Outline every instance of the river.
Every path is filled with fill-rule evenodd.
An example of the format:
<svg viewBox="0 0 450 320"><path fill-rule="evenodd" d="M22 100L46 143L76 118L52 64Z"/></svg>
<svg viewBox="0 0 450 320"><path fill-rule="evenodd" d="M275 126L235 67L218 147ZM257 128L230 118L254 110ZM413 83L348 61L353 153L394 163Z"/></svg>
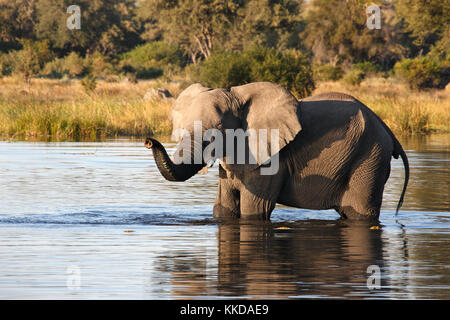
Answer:
<svg viewBox="0 0 450 320"><path fill-rule="evenodd" d="M183 183L167 182L158 172L150 151L143 146L143 141L121 139L98 142L0 142L0 299L195 299L202 298L225 299L233 298L254 299L329 298L360 299L450 299L450 165L449 134L407 138L401 140L409 158L411 170L410 182L402 210L395 217L395 207L401 192L404 172L401 160L393 159L391 177L386 185L379 229L370 225L341 221L335 211L316 211L277 206L270 221L265 223L219 223L212 218L212 208L216 193L218 168L213 166L206 175L198 175ZM165 144L172 151L174 144Z"/></svg>

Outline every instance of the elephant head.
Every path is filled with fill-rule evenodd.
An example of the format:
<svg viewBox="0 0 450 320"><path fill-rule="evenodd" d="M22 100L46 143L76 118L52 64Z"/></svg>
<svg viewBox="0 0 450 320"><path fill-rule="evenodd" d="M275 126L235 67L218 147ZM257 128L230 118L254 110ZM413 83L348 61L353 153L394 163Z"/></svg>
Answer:
<svg viewBox="0 0 450 320"><path fill-rule="evenodd" d="M292 94L281 86L267 82L257 82L225 89L211 89L198 84L191 85L179 95L171 109L170 116L173 126L172 138L179 141L173 160L169 157L164 148L158 141L148 138L146 144L147 148L152 148L156 163L161 173L169 181L185 181L194 175L206 165L207 160L203 156L203 152L211 142L207 140L197 140L195 135L203 137L208 130L213 129L225 136L232 130L240 130L244 132L255 132L257 141L265 143L264 148L271 151L271 155L276 154L293 139L301 129L299 114L298 102ZM217 155L230 170L250 170L261 165L268 159L263 157L258 158L256 164L227 165L226 154ZM260 132L266 132L277 129L277 136L269 135L262 141ZM179 159L181 154L183 160Z"/></svg>

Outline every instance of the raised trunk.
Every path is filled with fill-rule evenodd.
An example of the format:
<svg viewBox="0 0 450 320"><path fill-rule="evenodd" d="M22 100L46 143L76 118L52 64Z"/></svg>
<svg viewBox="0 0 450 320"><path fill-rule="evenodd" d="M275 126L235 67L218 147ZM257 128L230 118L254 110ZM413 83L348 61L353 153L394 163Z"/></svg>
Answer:
<svg viewBox="0 0 450 320"><path fill-rule="evenodd" d="M170 181L184 181L189 179L205 166L205 163L199 164L176 164L171 160L162 144L155 140L147 137L145 144L146 147L152 149L154 158L157 166L160 172L164 178Z"/></svg>

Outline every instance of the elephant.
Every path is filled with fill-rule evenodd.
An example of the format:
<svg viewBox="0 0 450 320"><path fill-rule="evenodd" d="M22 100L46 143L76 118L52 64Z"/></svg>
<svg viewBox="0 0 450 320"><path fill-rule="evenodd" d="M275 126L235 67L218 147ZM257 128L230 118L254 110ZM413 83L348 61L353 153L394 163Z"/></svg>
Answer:
<svg viewBox="0 0 450 320"><path fill-rule="evenodd" d="M389 177L391 157L401 157L405 170L403 189L397 207L396 214L402 205L409 178L408 158L400 143L385 123L371 110L352 96L337 92L328 92L298 100L286 89L280 85L268 82L255 82L229 88L211 89L198 83L191 85L180 94L172 106L169 117L172 122L174 137L180 140L174 155L178 154L183 156L182 160L169 157L161 143L151 137L146 139L145 146L152 150L156 164L161 174L169 181L186 181L218 158L219 166L219 178L217 195L214 203L213 216L218 219L251 219L268 220L277 203L293 207L316 210L335 209L342 219L378 221L382 202L384 186ZM206 140L190 139L195 133L195 121L202 123L197 129L203 134L210 128L222 133L240 129L245 132L277 129L278 137L262 140L271 152L268 158L262 157L255 162L246 161L240 163L227 156L236 147L224 142L224 154L213 154L213 159L205 159L202 152L213 142ZM272 174L262 174L262 169L267 168L277 156L278 170ZM191 144L190 152L180 148L187 144ZM179 128L186 134L177 137ZM249 141L244 145L248 155Z"/></svg>

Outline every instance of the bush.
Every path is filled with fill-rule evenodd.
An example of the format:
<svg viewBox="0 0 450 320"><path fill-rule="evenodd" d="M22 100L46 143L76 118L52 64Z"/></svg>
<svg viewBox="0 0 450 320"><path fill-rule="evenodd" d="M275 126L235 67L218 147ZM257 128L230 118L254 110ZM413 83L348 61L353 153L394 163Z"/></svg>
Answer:
<svg viewBox="0 0 450 320"><path fill-rule="evenodd" d="M27 81L33 76L37 74L45 64L53 58L53 56L50 50L48 41L38 41L34 42L29 40L25 40L21 42L22 48L21 50L13 50L8 53L1 56L0 63L1 74L6 75L14 73L22 75L25 79Z"/></svg>
<svg viewBox="0 0 450 320"><path fill-rule="evenodd" d="M154 66L153 63L159 63L165 65L171 64L181 66L183 65L183 58L181 53L177 47L168 44L162 41L154 41L136 47L132 50L123 54L122 55L122 59L128 61L131 65L138 66Z"/></svg>
<svg viewBox="0 0 450 320"><path fill-rule="evenodd" d="M14 60L12 55L10 54L0 54L0 75L10 75L12 72L14 68Z"/></svg>
<svg viewBox="0 0 450 320"><path fill-rule="evenodd" d="M103 78L107 77L107 76L115 73L114 69L109 57L104 56L100 53L96 51L92 54L86 56L83 62L84 69L84 73L91 73L93 76Z"/></svg>
<svg viewBox="0 0 450 320"><path fill-rule="evenodd" d="M96 79L94 75L90 74L88 74L81 80L81 84L86 92L89 93L93 92L95 89L97 85Z"/></svg>
<svg viewBox="0 0 450 320"><path fill-rule="evenodd" d="M81 57L75 52L71 52L70 54L63 58L57 58L47 63L43 68L41 72L42 75L53 78L62 78L63 76L78 77L87 74L89 69L89 64Z"/></svg>
<svg viewBox="0 0 450 320"><path fill-rule="evenodd" d="M447 63L448 59L441 61L426 56L412 59L404 59L396 63L394 67L394 72L396 76L406 81L411 88L420 90L427 88L443 88L448 82L448 75L450 63Z"/></svg>
<svg viewBox="0 0 450 320"><path fill-rule="evenodd" d="M170 73L174 71L180 71L183 66L185 65L186 61L178 47L166 43L162 41L153 41L155 42L146 43L137 47L132 50L121 55L120 68L131 67L137 72L137 78L147 79L159 77L164 73ZM126 73L130 71L122 70L122 72Z"/></svg>
<svg viewBox="0 0 450 320"><path fill-rule="evenodd" d="M273 49L258 46L246 50L241 53L223 52L219 52L213 53L210 57L195 68L191 75L195 80L209 87L229 87L257 81L270 81L284 86L299 98L309 95L314 89L314 82L312 76L312 71L308 59L300 52L293 50L288 50L281 53Z"/></svg>
<svg viewBox="0 0 450 320"><path fill-rule="evenodd" d="M45 64L44 68L42 69L41 74L48 77L58 79L62 79L63 75L68 74L68 73L64 66L64 59L57 58Z"/></svg>
<svg viewBox="0 0 450 320"><path fill-rule="evenodd" d="M345 75L342 79L342 80L345 84L359 86L365 77L365 73L363 71L356 69L354 69L345 74Z"/></svg>
<svg viewBox="0 0 450 320"><path fill-rule="evenodd" d="M224 52L215 52L208 59L204 61L197 67L193 67L191 75L197 81L207 86L215 88L228 88L234 86L251 82L251 76L250 61L245 57L238 53Z"/></svg>
<svg viewBox="0 0 450 320"><path fill-rule="evenodd" d="M380 72L382 71L382 69L380 65L374 64L370 62L366 61L367 62L363 62L357 63L352 66L352 70L359 70L364 73L365 76L371 75L375 75Z"/></svg>
<svg viewBox="0 0 450 320"><path fill-rule="evenodd" d="M310 61L301 52L294 50L287 50L280 53L274 49L261 47L257 46L243 52L243 55L248 57L251 62L251 77L252 81L270 81L284 86L299 98L309 95L315 89Z"/></svg>
<svg viewBox="0 0 450 320"><path fill-rule="evenodd" d="M336 81L342 78L342 77L344 73L341 67L339 66L334 66L331 64L322 64L324 65L319 65L314 67L313 69L314 79L316 81Z"/></svg>
<svg viewBox="0 0 450 320"><path fill-rule="evenodd" d="M75 77L83 75L86 71L86 67L83 58L79 56L76 52L71 52L69 55L64 58L64 62L63 63L64 69L71 77Z"/></svg>
<svg viewBox="0 0 450 320"><path fill-rule="evenodd" d="M138 71L137 70L136 77L138 79L152 79L157 78L163 75L163 71L161 69L157 69L152 67L150 67L146 69L142 69Z"/></svg>

